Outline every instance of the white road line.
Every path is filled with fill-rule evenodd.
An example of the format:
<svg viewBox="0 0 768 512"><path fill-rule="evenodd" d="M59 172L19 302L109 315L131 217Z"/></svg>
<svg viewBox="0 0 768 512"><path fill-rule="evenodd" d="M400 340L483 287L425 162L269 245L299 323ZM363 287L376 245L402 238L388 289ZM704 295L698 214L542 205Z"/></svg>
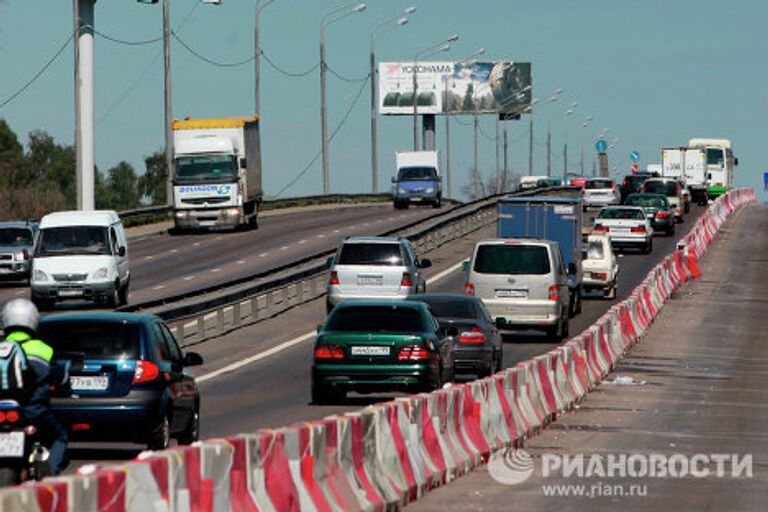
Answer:
<svg viewBox="0 0 768 512"><path fill-rule="evenodd" d="M210 272L215 273L221 271L221 269L222 268L218 267L210 270L212 271Z"/></svg>
<svg viewBox="0 0 768 512"><path fill-rule="evenodd" d="M234 371L245 366L260 360L264 359L298 344L313 338L316 334L315 331L303 334L297 337L282 343L272 348L249 357L200 376L195 379L199 383L204 382Z"/></svg>
<svg viewBox="0 0 768 512"><path fill-rule="evenodd" d="M366 222L362 225L364 226L368 226L371 224L368 222Z"/></svg>
<svg viewBox="0 0 768 512"><path fill-rule="evenodd" d="M153 290L160 290L165 288L167 286L163 285L158 285L154 287L153 286Z"/></svg>
<svg viewBox="0 0 768 512"><path fill-rule="evenodd" d="M265 253L261 253L260 252L259 257L263 258L268 256L269 253L267 252L263 252Z"/></svg>
<svg viewBox="0 0 768 512"><path fill-rule="evenodd" d="M173 249L169 252L173 253L177 253L178 251L178 249Z"/></svg>
<svg viewBox="0 0 768 512"><path fill-rule="evenodd" d="M307 240L303 239L305 240L301 240L297 243L300 245L304 245L303 244L307 243Z"/></svg>
<svg viewBox="0 0 768 512"><path fill-rule="evenodd" d="M246 262L243 260L239 260L235 263L239 264L243 264Z"/></svg>
<svg viewBox="0 0 768 512"><path fill-rule="evenodd" d="M200 242L197 242L193 243L193 246L199 246L200 244Z"/></svg>
<svg viewBox="0 0 768 512"><path fill-rule="evenodd" d="M20 290L16 292L15 295L22 295L26 293L26 290Z"/></svg>
<svg viewBox="0 0 768 512"><path fill-rule="evenodd" d="M196 277L193 275L189 275L185 277L182 279L186 281L192 280Z"/></svg>
<svg viewBox="0 0 768 512"><path fill-rule="evenodd" d="M341 230L340 229L336 229L332 232L336 233L340 233ZM351 228L350 229L354 227L354 225L349 227Z"/></svg>
<svg viewBox="0 0 768 512"><path fill-rule="evenodd" d="M323 234L319 234L318 233L317 238L323 238L326 236Z"/></svg>
<svg viewBox="0 0 768 512"><path fill-rule="evenodd" d="M154 258L154 255L149 255L144 258L146 260L150 260Z"/></svg>
<svg viewBox="0 0 768 512"><path fill-rule="evenodd" d="M260 352L249 357L200 376L195 379L199 383L204 382L237 370L252 363L269 357L285 350L295 345L314 338L317 332L310 331L290 340L284 342L270 349ZM426 284L433 284L461 267L463 260L462 260L428 279Z"/></svg>
<svg viewBox="0 0 768 512"><path fill-rule="evenodd" d="M284 251L288 249L290 247L288 246L282 246L281 248L280 246L280 251Z"/></svg>

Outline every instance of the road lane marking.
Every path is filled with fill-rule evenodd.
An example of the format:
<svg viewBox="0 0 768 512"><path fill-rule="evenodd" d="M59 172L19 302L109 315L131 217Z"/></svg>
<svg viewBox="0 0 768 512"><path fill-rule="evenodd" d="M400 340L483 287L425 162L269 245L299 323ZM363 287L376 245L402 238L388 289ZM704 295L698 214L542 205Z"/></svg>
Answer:
<svg viewBox="0 0 768 512"><path fill-rule="evenodd" d="M16 292L15 295L22 295L26 293L26 290L20 290Z"/></svg>
<svg viewBox="0 0 768 512"><path fill-rule="evenodd" d="M192 246L200 246L200 242L196 242L192 244L194 245Z"/></svg>
<svg viewBox="0 0 768 512"><path fill-rule="evenodd" d="M323 234L319 234L318 233L317 238L323 238L326 236Z"/></svg>
<svg viewBox="0 0 768 512"><path fill-rule="evenodd" d="M284 251L288 249L290 247L288 246L282 246L281 248L280 246L280 251Z"/></svg>
<svg viewBox="0 0 768 512"><path fill-rule="evenodd" d="M300 245L302 245L307 243L307 240L305 239L298 241L299 246Z"/></svg>
<svg viewBox="0 0 768 512"><path fill-rule="evenodd" d="M239 264L243 264L246 262L243 260L239 260L235 263Z"/></svg>
<svg viewBox="0 0 768 512"><path fill-rule="evenodd" d="M315 337L316 332L312 331L282 343L262 352L253 355L249 357L200 376L195 379L199 383L204 382L237 370L245 366L266 358L285 350L293 346Z"/></svg>
<svg viewBox="0 0 768 512"><path fill-rule="evenodd" d="M340 229L336 229L332 232L336 233L340 233L341 230ZM355 226L350 226L350 228L353 227Z"/></svg>
<svg viewBox="0 0 768 512"><path fill-rule="evenodd" d="M264 252L264 253L259 254L259 257L263 258L268 256L269 253L268 252Z"/></svg>
<svg viewBox="0 0 768 512"><path fill-rule="evenodd" d="M163 285L158 285L154 287L153 286L153 290L160 290L165 288L167 286Z"/></svg>
<svg viewBox="0 0 768 512"><path fill-rule="evenodd" d="M154 259L154 255L149 255L144 258L145 260L149 260Z"/></svg>
<svg viewBox="0 0 768 512"><path fill-rule="evenodd" d="M316 336L316 331L310 331L292 339L279 344L267 350L260 352L242 360L232 363L221 368L202 375L195 378L198 383L204 382L237 370L252 363L262 360L274 355L305 341L312 339ZM460 268L464 260L462 260L457 263L433 276L427 280L427 284L433 284Z"/></svg>
<svg viewBox="0 0 768 512"><path fill-rule="evenodd" d="M184 276L183 280L188 281L193 279L196 277L193 275L189 275L185 277Z"/></svg>
<svg viewBox="0 0 768 512"><path fill-rule="evenodd" d="M177 253L178 251L178 249L173 249L169 252L173 253Z"/></svg>
<svg viewBox="0 0 768 512"><path fill-rule="evenodd" d="M221 271L221 269L222 268L218 267L210 270L212 271L210 272L215 273Z"/></svg>

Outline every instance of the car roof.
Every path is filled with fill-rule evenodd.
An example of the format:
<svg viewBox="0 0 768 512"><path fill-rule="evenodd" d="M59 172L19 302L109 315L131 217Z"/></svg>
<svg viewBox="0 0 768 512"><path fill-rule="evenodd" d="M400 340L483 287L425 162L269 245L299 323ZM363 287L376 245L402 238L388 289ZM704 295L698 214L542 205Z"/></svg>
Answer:
<svg viewBox="0 0 768 512"><path fill-rule="evenodd" d="M366 236L351 236L344 239L343 243L400 243L402 239L398 237L388 237Z"/></svg>
<svg viewBox="0 0 768 512"><path fill-rule="evenodd" d="M613 178L607 177L589 177L585 179L587 182L596 181L605 181L607 180L613 182L614 180Z"/></svg>
<svg viewBox="0 0 768 512"><path fill-rule="evenodd" d="M646 183L651 182L666 182L664 183L673 182L678 182L678 178L666 177L653 177L646 180Z"/></svg>
<svg viewBox="0 0 768 512"><path fill-rule="evenodd" d="M98 322L113 323L136 324L144 324L149 323L158 319L155 315L136 313L112 312L78 312L74 313L65 313L49 315L42 318L40 322L41 325L46 324L64 323L75 322Z"/></svg>
<svg viewBox="0 0 768 512"><path fill-rule="evenodd" d="M120 221L118 214L114 211L110 210L97 210L95 211L66 211L54 212L44 216L41 221L40 226L42 229L49 228L75 226L101 226L108 227Z"/></svg>
<svg viewBox="0 0 768 512"><path fill-rule="evenodd" d="M491 238L489 239L485 239L477 242L477 245L505 245L503 244L515 245L519 244L524 245L537 245L541 246L555 244L556 242L548 240L529 238Z"/></svg>
<svg viewBox="0 0 768 512"><path fill-rule="evenodd" d="M631 205L608 205L610 206L605 206L601 208L601 212L602 210L613 209L624 209L637 210L644 211L643 207L639 206Z"/></svg>
<svg viewBox="0 0 768 512"><path fill-rule="evenodd" d="M422 302L411 300L361 300L359 301L355 301L343 302L337 305L335 309L344 309L354 307L402 307L416 309L426 308L426 305Z"/></svg>
<svg viewBox="0 0 768 512"><path fill-rule="evenodd" d="M0 229L9 228L28 228L35 229L38 227L38 223L33 221L5 221L0 223Z"/></svg>
<svg viewBox="0 0 768 512"><path fill-rule="evenodd" d="M442 300L454 300L464 302L477 302L481 300L476 297L461 294L441 293L431 293L429 294L417 294L408 296L406 300L413 301Z"/></svg>

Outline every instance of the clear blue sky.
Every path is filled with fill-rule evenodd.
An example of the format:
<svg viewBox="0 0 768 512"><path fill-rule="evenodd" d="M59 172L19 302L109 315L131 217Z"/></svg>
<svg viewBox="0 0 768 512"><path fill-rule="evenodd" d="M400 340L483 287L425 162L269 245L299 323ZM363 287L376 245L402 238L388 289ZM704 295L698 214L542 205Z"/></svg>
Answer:
<svg viewBox="0 0 768 512"><path fill-rule="evenodd" d="M369 35L374 26L412 4L418 8L408 25L382 35L377 42L379 60L410 60L416 51L456 32L461 38L446 59L464 59L482 45L489 60L532 61L535 97L546 98L557 88L565 89L560 102L545 104L535 112L535 167L544 170L546 127L551 122L554 170L561 170L564 134L569 131L570 163L577 164L583 143L589 173L594 152L592 137L605 127L620 141L610 155L610 166L628 170L630 150L639 150L642 164L659 162L661 146L681 145L694 136L729 137L740 160L736 184L762 188L762 173L768 170L764 140L768 129L768 1L751 0L593 0L585 3L566 0L370 0L367 10L331 26L327 39L329 65L348 78L367 75ZM125 46L96 37L96 163L102 171L125 159L143 173L143 157L163 146L162 45ZM317 70L302 79L282 76L262 60L262 112L264 183L267 193L275 194L310 161L320 147L319 82ZM0 103L41 68L71 34L72 1L0 0ZM203 62L173 42L174 117L247 115L253 111L253 65L222 69ZM205 56L224 62L238 62L253 55L253 0L223 0L219 6L202 5L195 0L171 0L172 24L183 39ZM72 143L74 130L72 46L26 91L0 111L24 143L30 130L44 129L61 142ZM319 22L323 14L345 3L340 0L276 0L262 15L262 47L271 59L288 71L304 71L317 63ZM333 192L361 192L370 190L369 93L367 88L330 148L331 186ZM96 29L123 40L145 40L161 36L161 5L144 5L132 0L100 0L96 6ZM408 149L412 141L409 117L384 117L380 119L380 182L388 187L396 149ZM472 130L454 122L451 131L455 194L472 164ZM360 87L329 76L329 123L334 128ZM509 123L512 171L527 171L527 120ZM283 196L320 193L320 161ZM496 168L494 142L480 137L480 167L487 176ZM495 135L495 121L489 116L480 123L486 135ZM572 101L578 101L577 115L566 118L562 113ZM444 148L443 118L438 119L438 145ZM589 114L595 119L585 130L578 123Z"/></svg>

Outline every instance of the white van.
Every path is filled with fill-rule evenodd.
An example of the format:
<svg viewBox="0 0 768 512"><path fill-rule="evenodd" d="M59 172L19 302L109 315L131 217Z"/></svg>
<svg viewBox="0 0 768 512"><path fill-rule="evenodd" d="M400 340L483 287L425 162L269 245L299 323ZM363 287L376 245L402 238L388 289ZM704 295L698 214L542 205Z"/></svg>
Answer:
<svg viewBox="0 0 768 512"><path fill-rule="evenodd" d="M43 310L52 307L57 301L70 300L89 300L114 307L127 303L130 276L126 234L119 217L115 211L66 211L52 213L43 217L40 223L40 231L34 254L30 283L32 300Z"/></svg>

